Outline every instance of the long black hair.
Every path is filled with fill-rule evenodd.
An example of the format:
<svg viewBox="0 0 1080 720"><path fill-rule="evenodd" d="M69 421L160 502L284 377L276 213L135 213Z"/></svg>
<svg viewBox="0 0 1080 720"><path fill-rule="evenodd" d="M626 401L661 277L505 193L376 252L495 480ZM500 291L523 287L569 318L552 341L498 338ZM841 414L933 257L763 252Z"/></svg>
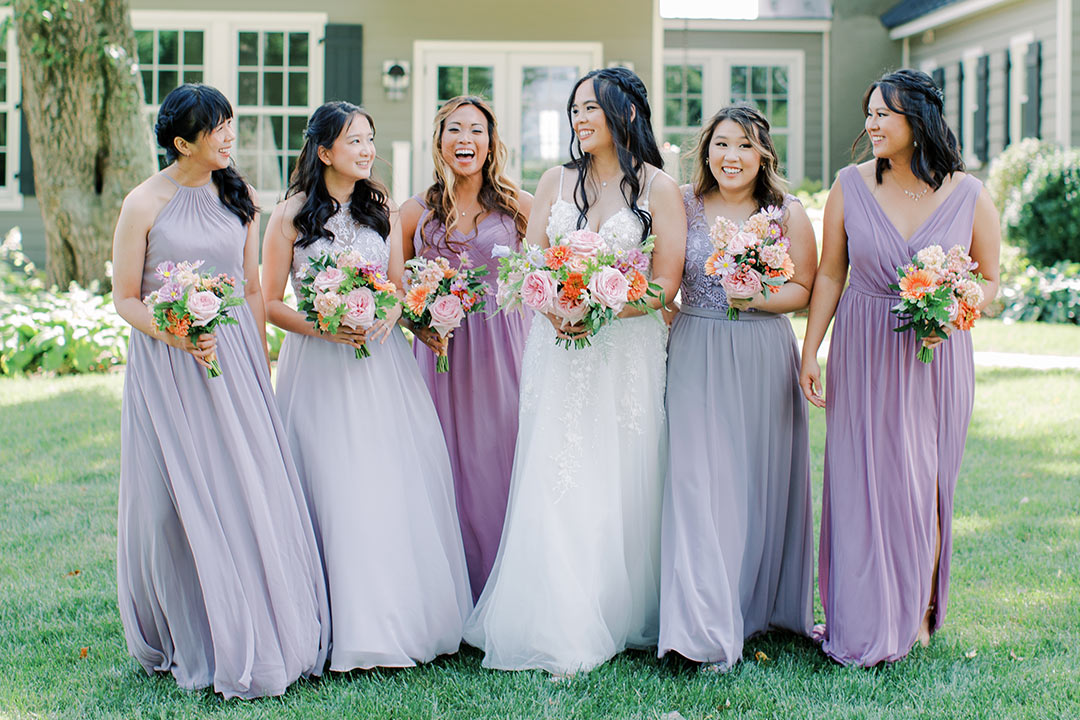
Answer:
<svg viewBox="0 0 1080 720"><path fill-rule="evenodd" d="M893 112L905 116L912 130L914 146L910 164L912 173L935 190L939 189L945 178L955 172L964 170L964 165L956 138L943 117L943 94L927 73L911 69L901 69L883 76L870 85L864 96L862 105L864 118L867 114L870 96L878 88L886 105ZM890 160L878 157L875 168L876 182L881 185L884 171L890 167ZM859 142L867 133L865 127L851 147L854 155Z"/></svg>
<svg viewBox="0 0 1080 720"><path fill-rule="evenodd" d="M612 136L622 174L620 189L630 209L641 221L643 242L651 232L652 220L651 214L637 205L641 190L640 172L645 162L663 168L663 161L651 127L651 113L645 85L635 73L623 67L592 70L575 83L567 103L567 117L573 127L572 110L577 89L586 81L592 81L597 101L605 115L607 128ZM571 160L566 166L579 170L573 196L579 211L578 228L584 228L587 223L586 216L590 205L585 189L586 176L591 165L591 156L581 151L576 135L571 132L570 151Z"/></svg>
<svg viewBox="0 0 1080 720"><path fill-rule="evenodd" d="M305 131L305 139L285 197L303 192L306 196L303 205L294 217L293 223L298 232L295 246L303 248L321 238L335 239L333 232L326 227L327 221L340 210L340 203L329 194L324 177L325 168L317 153L320 147L330 149L342 132L357 115L365 117L374 132L376 127L370 114L353 104L343 101L333 101L324 104L313 113ZM380 183L370 177L355 182L349 203L349 213L356 223L372 228L385 239L390 232L389 209L387 205L387 193Z"/></svg>
<svg viewBox="0 0 1080 720"><path fill-rule="evenodd" d="M180 154L175 145L175 140L178 136L189 142L196 142L201 134L211 132L221 123L234 117L232 106L222 93L212 86L196 83L185 83L172 90L163 100L158 111L155 132L157 142L165 151L169 163L176 162ZM252 198L247 184L230 160L230 165L225 168L212 171L211 176L218 190L221 202L245 224L252 222L258 210Z"/></svg>

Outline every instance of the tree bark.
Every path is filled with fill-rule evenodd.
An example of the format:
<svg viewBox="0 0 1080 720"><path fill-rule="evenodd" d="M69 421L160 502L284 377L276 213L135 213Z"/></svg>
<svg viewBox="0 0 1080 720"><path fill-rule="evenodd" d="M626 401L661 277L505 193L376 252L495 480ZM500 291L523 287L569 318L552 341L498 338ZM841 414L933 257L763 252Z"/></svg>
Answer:
<svg viewBox="0 0 1080 720"><path fill-rule="evenodd" d="M96 280L104 280L117 216L125 194L157 169L148 119L143 110L143 90L136 64L134 33L129 20L127 0L13 0L22 79L22 94L34 166L35 191L41 208L46 235L46 269L49 282L64 286L73 281L85 286Z"/></svg>

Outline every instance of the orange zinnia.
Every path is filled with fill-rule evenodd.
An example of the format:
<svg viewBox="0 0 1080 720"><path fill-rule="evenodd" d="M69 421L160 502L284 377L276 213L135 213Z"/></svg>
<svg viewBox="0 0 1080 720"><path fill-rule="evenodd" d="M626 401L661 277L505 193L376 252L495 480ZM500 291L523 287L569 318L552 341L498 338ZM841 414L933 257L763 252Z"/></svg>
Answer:
<svg viewBox="0 0 1080 720"><path fill-rule="evenodd" d="M646 295L648 288L648 280L639 270L633 269L629 277L629 287L627 295L627 301L632 302L637 301Z"/></svg>
<svg viewBox="0 0 1080 720"><path fill-rule="evenodd" d="M572 253L569 246L559 245L549 247L545 252L545 261L550 269L557 269L570 259Z"/></svg>
<svg viewBox="0 0 1080 720"><path fill-rule="evenodd" d="M415 315L421 315L424 310L427 298L430 292L429 288L425 286L415 286L406 294L405 303L409 310Z"/></svg>
<svg viewBox="0 0 1080 720"><path fill-rule="evenodd" d="M919 300L925 295L932 292L936 289L936 282L933 274L925 269L918 269L900 279L899 284L902 298L915 301Z"/></svg>
<svg viewBox="0 0 1080 720"><path fill-rule="evenodd" d="M578 272L571 272L568 276L563 286L563 295L568 299L576 301L585 287L582 273Z"/></svg>

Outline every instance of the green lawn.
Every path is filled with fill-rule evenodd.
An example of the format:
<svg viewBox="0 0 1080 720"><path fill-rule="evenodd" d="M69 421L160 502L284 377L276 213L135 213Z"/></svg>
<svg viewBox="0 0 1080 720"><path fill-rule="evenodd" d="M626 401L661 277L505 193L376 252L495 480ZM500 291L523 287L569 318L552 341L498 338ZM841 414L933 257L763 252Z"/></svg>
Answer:
<svg viewBox="0 0 1080 720"><path fill-rule="evenodd" d="M295 686L283 698L225 702L208 692L182 692L169 677L147 677L127 655L115 602L116 484L119 460L119 403L122 375L0 381L0 643L0 720L39 718L655 718L677 711L685 718L1076 718L1080 710L1080 372L979 369L975 414L956 500L955 545L949 618L928 649L916 648L903 663L872 669L842 668L828 661L809 640L778 634L748 641L743 662L726 676L699 673L690 665L659 661L647 653L626 653L591 673L556 685L539 672L507 673L482 670L479 653L469 650L419 669L353 673ZM816 498L820 498L823 415L815 410L812 428Z"/></svg>

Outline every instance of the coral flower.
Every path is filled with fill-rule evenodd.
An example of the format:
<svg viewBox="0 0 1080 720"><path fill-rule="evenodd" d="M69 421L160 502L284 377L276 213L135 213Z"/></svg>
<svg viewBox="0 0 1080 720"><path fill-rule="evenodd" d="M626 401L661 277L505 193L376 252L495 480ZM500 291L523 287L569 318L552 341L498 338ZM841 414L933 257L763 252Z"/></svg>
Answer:
<svg viewBox="0 0 1080 720"><path fill-rule="evenodd" d="M570 300L576 301L585 288L582 273L578 272L571 272L567 278L563 285L563 295Z"/></svg>
<svg viewBox="0 0 1080 720"><path fill-rule="evenodd" d="M544 255L545 261L549 268L554 269L558 269L571 258L572 252L569 246L561 245L556 245L550 247L545 250Z"/></svg>
<svg viewBox="0 0 1080 720"><path fill-rule="evenodd" d="M955 324L957 328L962 331L970 330L981 315L980 311L978 308L963 302L960 302Z"/></svg>
<svg viewBox="0 0 1080 720"><path fill-rule="evenodd" d="M648 279L639 271L633 268L628 275L629 285L629 289L627 295L627 302L633 302L638 300L646 295L648 288Z"/></svg>
<svg viewBox="0 0 1080 720"><path fill-rule="evenodd" d="M429 287L421 285L412 288L407 294L405 299L405 303L409 310L416 315L421 315L424 311L428 297L431 291Z"/></svg>
<svg viewBox="0 0 1080 720"><path fill-rule="evenodd" d="M930 271L923 269L918 269L911 273L900 279L899 284L901 291L901 297L908 300L917 301L921 299L927 294L933 292L936 288L936 282L934 274Z"/></svg>

